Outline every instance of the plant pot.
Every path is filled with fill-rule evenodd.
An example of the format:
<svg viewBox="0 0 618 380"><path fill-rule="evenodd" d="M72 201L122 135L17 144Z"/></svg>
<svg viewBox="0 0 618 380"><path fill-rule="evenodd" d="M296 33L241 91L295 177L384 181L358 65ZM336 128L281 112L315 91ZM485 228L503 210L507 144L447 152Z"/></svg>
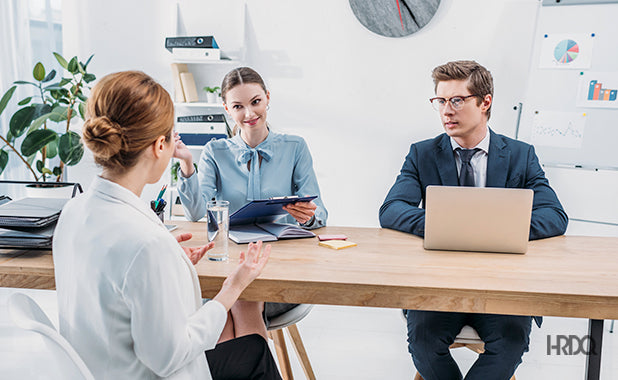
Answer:
<svg viewBox="0 0 618 380"><path fill-rule="evenodd" d="M32 184L26 186L26 197L45 198L59 198L68 199L72 197L73 185L63 184L45 183L40 184Z"/></svg>
<svg viewBox="0 0 618 380"><path fill-rule="evenodd" d="M207 98L207 102L210 103L217 103L218 101L218 97L216 93L208 93L206 94Z"/></svg>

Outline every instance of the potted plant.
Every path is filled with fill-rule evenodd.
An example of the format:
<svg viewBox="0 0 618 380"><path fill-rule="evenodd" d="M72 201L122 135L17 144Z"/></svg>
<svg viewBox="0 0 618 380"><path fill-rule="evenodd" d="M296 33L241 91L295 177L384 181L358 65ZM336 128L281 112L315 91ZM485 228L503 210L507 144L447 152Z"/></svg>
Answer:
<svg viewBox="0 0 618 380"><path fill-rule="evenodd" d="M77 164L83 156L84 148L79 134L69 129L71 121L75 118L85 119L85 105L87 98L84 91L92 81L97 78L86 70L93 55L83 64L76 56L68 61L60 54L53 53L57 61L66 71L67 75L56 82L52 82L56 76L56 70L51 70L48 74L42 63L38 62L33 69L33 81L15 81L13 86L4 94L0 101L0 114L4 111L18 86L32 86L36 94L26 97L17 103L20 108L11 116L6 136L0 136L4 145L0 149L0 174L4 171L9 161L10 153L14 153L26 166L32 174L35 181L46 181L54 176L57 182L62 181L65 166L72 166Z"/></svg>
<svg viewBox="0 0 618 380"><path fill-rule="evenodd" d="M207 86L202 89L207 92L207 102L210 103L216 103L218 102L219 94L220 87L209 87Z"/></svg>

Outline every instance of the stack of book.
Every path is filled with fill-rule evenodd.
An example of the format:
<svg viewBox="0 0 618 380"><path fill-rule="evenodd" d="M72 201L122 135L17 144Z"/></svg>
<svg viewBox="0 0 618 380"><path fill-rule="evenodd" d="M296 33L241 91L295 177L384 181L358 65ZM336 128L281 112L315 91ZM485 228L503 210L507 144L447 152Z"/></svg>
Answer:
<svg viewBox="0 0 618 380"><path fill-rule="evenodd" d="M229 134L229 127L223 114L208 114L202 115L181 116L177 117L176 130L179 134L181 139L187 146L202 147L208 142L214 139L227 138Z"/></svg>
<svg viewBox="0 0 618 380"><path fill-rule="evenodd" d="M213 36L189 36L185 37L169 37L165 39L165 46L173 55L175 59L182 60L217 60L221 59L221 55L220 50Z"/></svg>
<svg viewBox="0 0 618 380"><path fill-rule="evenodd" d="M192 73L189 72L187 64L181 63L172 63L171 66L174 83L174 87L175 101L180 103L189 102L196 102L199 100L195 81Z"/></svg>

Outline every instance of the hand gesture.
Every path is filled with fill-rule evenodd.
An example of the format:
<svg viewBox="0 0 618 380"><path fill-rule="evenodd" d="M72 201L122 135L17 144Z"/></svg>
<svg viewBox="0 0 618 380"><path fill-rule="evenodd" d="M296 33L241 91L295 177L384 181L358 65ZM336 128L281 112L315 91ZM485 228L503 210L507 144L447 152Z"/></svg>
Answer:
<svg viewBox="0 0 618 380"><path fill-rule="evenodd" d="M190 177L194 173L193 158L191 152L187 146L183 143L179 136L178 132L174 132L174 139L175 149L172 157L179 159L182 173L179 173L186 177Z"/></svg>
<svg viewBox="0 0 618 380"><path fill-rule="evenodd" d="M240 253L239 265L236 268L224 282L224 287L227 285L237 288L241 291L245 289L255 278L259 276L270 256L271 246L267 245L262 254L262 241L258 241L257 243L249 243L247 253L243 252Z"/></svg>
<svg viewBox="0 0 618 380"><path fill-rule="evenodd" d="M189 258L193 265L197 264L202 258L208 250L214 247L214 242L212 242L200 247L181 247L185 252L185 253ZM183 233L175 237L179 243L190 240L192 237L192 233Z"/></svg>
<svg viewBox="0 0 618 380"><path fill-rule="evenodd" d="M308 223L314 215L317 207L313 201L309 202L297 202L293 203L283 206L283 209L291 215L301 224Z"/></svg>

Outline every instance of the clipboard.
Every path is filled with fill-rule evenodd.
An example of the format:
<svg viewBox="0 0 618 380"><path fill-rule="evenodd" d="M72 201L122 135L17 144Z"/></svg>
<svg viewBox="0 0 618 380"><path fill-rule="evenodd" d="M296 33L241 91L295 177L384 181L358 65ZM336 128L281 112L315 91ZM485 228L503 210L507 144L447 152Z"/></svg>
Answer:
<svg viewBox="0 0 618 380"><path fill-rule="evenodd" d="M237 225L259 223L271 223L285 215L289 213L281 208L285 205L298 202L308 202L317 198L317 196L308 196L304 197L294 196L287 196L285 197L275 197L268 199L258 200L254 200L239 209L230 216L230 225Z"/></svg>

